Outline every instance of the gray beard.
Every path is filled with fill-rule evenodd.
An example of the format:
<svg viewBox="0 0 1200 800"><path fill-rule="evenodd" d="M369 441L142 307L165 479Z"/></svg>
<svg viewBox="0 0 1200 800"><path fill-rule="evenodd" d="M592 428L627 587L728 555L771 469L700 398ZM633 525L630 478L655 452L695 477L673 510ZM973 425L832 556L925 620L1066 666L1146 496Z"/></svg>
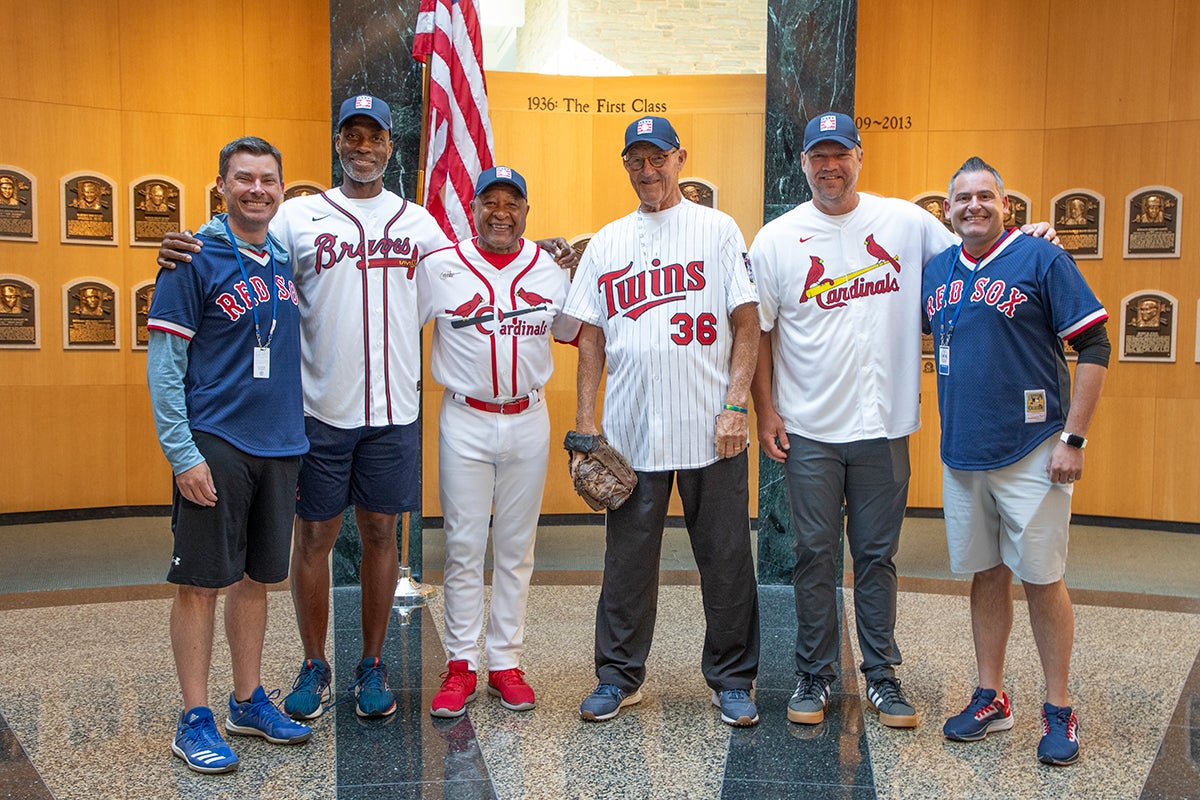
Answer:
<svg viewBox="0 0 1200 800"><path fill-rule="evenodd" d="M371 183L379 179L384 173L386 169L386 161L375 169L369 172L360 172L346 157L340 157L339 159L345 174L353 180L359 183Z"/></svg>

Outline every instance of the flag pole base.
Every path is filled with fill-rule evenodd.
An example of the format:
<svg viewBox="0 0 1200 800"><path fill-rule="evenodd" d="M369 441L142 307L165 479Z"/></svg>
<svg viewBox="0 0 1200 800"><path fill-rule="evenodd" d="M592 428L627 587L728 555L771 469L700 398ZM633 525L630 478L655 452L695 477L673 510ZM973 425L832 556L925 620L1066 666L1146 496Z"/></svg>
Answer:
<svg viewBox="0 0 1200 800"><path fill-rule="evenodd" d="M394 594L395 605L419 605L424 603L437 592L436 587L413 580L411 576L411 568L406 566L400 566L400 574Z"/></svg>

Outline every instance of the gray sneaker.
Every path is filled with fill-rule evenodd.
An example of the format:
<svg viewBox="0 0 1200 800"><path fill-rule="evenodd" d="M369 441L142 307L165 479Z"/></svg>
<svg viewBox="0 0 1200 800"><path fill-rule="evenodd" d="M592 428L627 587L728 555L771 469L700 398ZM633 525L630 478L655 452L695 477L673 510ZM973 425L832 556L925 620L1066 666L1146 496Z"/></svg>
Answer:
<svg viewBox="0 0 1200 800"><path fill-rule="evenodd" d="M880 721L884 725L895 728L913 728L919 725L919 716L914 708L903 695L899 680L893 677L889 677L868 682L867 696L869 708L878 712Z"/></svg>
<svg viewBox="0 0 1200 800"><path fill-rule="evenodd" d="M788 703L788 719L792 722L804 724L817 724L823 721L830 696L830 681L817 675L801 674L796 689Z"/></svg>

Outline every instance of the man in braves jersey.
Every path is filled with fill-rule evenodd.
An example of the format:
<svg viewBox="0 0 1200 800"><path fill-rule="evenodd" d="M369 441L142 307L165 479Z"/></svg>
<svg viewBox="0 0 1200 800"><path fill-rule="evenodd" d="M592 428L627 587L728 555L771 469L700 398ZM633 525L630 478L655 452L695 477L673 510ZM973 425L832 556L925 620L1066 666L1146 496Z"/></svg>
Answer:
<svg viewBox="0 0 1200 800"><path fill-rule="evenodd" d="M919 290L922 265L955 242L953 234L925 210L910 202L857 193L856 186L864 155L854 122L844 114L826 113L809 120L804 133L802 164L813 198L762 227L749 251L757 281L762 332L753 389L760 445L768 457L784 463L796 557L793 582L798 625L795 654L797 687L788 705L789 721L811 725L823 721L840 654L835 565L846 511L845 533L853 559L856 622L869 703L886 726L915 727L920 717L904 695L894 672L902 657L895 639L896 577L894 561L906 505L909 470L907 436L919 428L920 336Z"/></svg>
<svg viewBox="0 0 1200 800"><path fill-rule="evenodd" d="M287 578L294 488L301 454L306 451L301 393L298 302L286 250L267 230L284 196L279 150L258 137L244 137L227 144L220 153L217 190L225 197L228 213L217 216L198 231L207 244L191 270L160 272L148 316L148 381L158 437L175 476L172 522L174 549L167 580L178 585L170 619L171 640L184 703L171 751L196 772L217 773L235 770L239 759L218 732L206 697L218 590L227 586L225 625L232 663L233 685L225 727L231 734L259 736L279 745L306 742L312 730L280 713L262 687L260 667L267 620L266 585Z"/></svg>
<svg viewBox="0 0 1200 800"><path fill-rule="evenodd" d="M1013 726L1013 715L1003 685L1005 650L1013 620L1012 575L1022 580L1046 683L1038 757L1044 764L1067 765L1079 760L1077 721L1068 702L1068 676L1074 626L1072 605L1064 581L1072 484L1082 476L1085 438L1102 390L1111 348L1105 328L1106 313L1068 253L1002 225L1010 206L998 171L976 157L967 160L951 179L945 210L962 241L926 265L921 293L927 325L936 341L946 524L952 570L973 575L971 598L972 624L979 683L965 711L948 719L942 731L948 740L973 741ZM1079 353L1073 394L1063 346L1064 339Z"/></svg>
<svg viewBox="0 0 1200 800"><path fill-rule="evenodd" d="M332 677L326 654L331 578L328 558L341 528L342 511L352 503L362 544L361 582L363 650L354 685L360 717L390 716L396 706L381 656L398 574L396 527L399 514L419 508L419 431L417 426L420 338L415 276L417 262L426 254L451 244L426 210L383 188L383 175L392 152L390 108L380 99L360 94L346 99L340 107L334 146L343 170L343 185L327 192L294 198L283 204L271 227L293 257L301 314L302 365L306 428L311 447L303 462L299 478L295 544L291 566L291 586L305 658L284 709L297 718L313 718L323 713ZM199 249L186 233L166 236L159 258L160 266L187 259ZM538 243L557 252L568 266L578 257L563 240Z"/></svg>
<svg viewBox="0 0 1200 800"><path fill-rule="evenodd" d="M550 427L543 387L554 369L550 337L571 343L578 335L579 321L561 314L570 284L569 272L559 268L537 245L522 238L529 209L525 179L514 169L499 165L480 174L471 205L477 237L429 255L417 271L421 323L434 321L431 367L434 378L445 387L439 421L439 492L446 536L444 587L445 643L449 666L430 709L436 717L459 717L475 697L484 615L484 560L491 516L493 548L492 590L487 629L488 691L510 710L532 710L536 697L519 667L523 646L525 612L534 560L534 544L548 461Z"/></svg>
<svg viewBox="0 0 1200 800"><path fill-rule="evenodd" d="M598 685L579 707L582 719L599 722L615 717L621 708L639 702L655 621L662 536L672 484L677 484L702 583L706 624L702 669L724 723L741 726L757 724L758 713L750 694L758 669L759 633L756 580L751 556L748 517L746 405L758 338L755 289L746 262L742 235L730 216L683 199L677 180L688 155L667 119L650 116L637 119L627 127L622 161L640 202L636 211L605 226L590 240L564 310L584 323L579 340L577 430L585 434L597 433L595 403L601 377L608 368L601 429L614 446L628 458L639 479L633 494L619 509L607 512L605 566L597 612L595 660Z"/></svg>

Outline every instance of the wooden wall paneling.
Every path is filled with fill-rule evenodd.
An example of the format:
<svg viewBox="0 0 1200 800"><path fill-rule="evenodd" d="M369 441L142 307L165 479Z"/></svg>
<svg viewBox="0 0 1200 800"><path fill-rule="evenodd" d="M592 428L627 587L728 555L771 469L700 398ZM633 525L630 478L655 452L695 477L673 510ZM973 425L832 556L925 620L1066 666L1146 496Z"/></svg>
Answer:
<svg viewBox="0 0 1200 800"><path fill-rule="evenodd" d="M910 131L928 131L931 93L948 82L949 76L931 73L934 0L908 0L901 8L889 3L859 3L856 57L855 115L878 120L892 115L911 119ZM860 132L876 132L880 127L873 124ZM808 109L813 115L826 109Z"/></svg>
<svg viewBox="0 0 1200 800"><path fill-rule="evenodd" d="M149 392L143 380L141 384L130 382L125 389L126 457L124 465L127 487L123 503L131 505L166 505L171 503L173 480L172 471L161 450L153 422Z"/></svg>
<svg viewBox="0 0 1200 800"><path fill-rule="evenodd" d="M0 82L0 97L58 105L115 108L120 106L120 58L121 28L111 2L100 0L77 2L70 0L44 0L34 4L7 1L0 6L0 51L5 53L4 81ZM17 118L27 124L32 118Z"/></svg>
<svg viewBox="0 0 1200 800"><path fill-rule="evenodd" d="M241 20L242 48L247 57L244 72L238 75L245 98L245 113L262 117L283 120L307 120L321 123L325 131L330 131L330 17L328 0L236 0ZM236 28L227 32L236 35Z"/></svg>
<svg viewBox="0 0 1200 800"><path fill-rule="evenodd" d="M247 52L242 43L243 0L213 0L205 4L204 12L182 15L176 5L155 0L119 0L121 105L127 111L163 112L187 115L216 112L241 117L246 111L242 71L252 72L259 54ZM281 47L281 42L268 36L273 28L263 29L259 50Z"/></svg>
<svg viewBox="0 0 1200 800"><path fill-rule="evenodd" d="M1006 190L1015 190L1030 197L1034 220L1048 219L1048 198L1043 198L1041 170L1044 147L1040 131L1000 130L933 131L929 135L929 166L930 184L945 192L951 175L970 157L979 156L998 170L1003 178Z"/></svg>
<svg viewBox="0 0 1200 800"><path fill-rule="evenodd" d="M1021 24L1012 26L1023 33L1048 29L1048 69L1045 84L1036 87L1045 103L1045 128L1121 125L1134 121L1166 121L1172 81L1195 81L1195 72L1170 74L1174 18L1177 0L1146 0L1136 3L1107 0L1082 5L1075 0L1051 0L1048 20L1041 26Z"/></svg>
<svg viewBox="0 0 1200 800"><path fill-rule="evenodd" d="M942 463L940 457L940 420L937 402L936 374L923 372L921 379L920 412L921 428L910 436L910 462L911 472L908 504L915 507L938 508L942 506Z"/></svg>
<svg viewBox="0 0 1200 800"><path fill-rule="evenodd" d="M1200 81L1195 80L1200 73L1200 24L1200 4L1186 0L1179 0L1174 6L1173 36L1169 66L1170 86L1168 113L1171 120L1200 120Z"/></svg>
<svg viewBox="0 0 1200 800"><path fill-rule="evenodd" d="M959 3L952 0L936 0L932 22L930 74L931 80L929 130L996 130L1014 128L1039 131L1044 126L1045 114L1042 98L1047 81L1047 5L1044 0L1013 0L1007 3L986 5ZM902 15L902 6L895 6L895 14Z"/></svg>
<svg viewBox="0 0 1200 800"><path fill-rule="evenodd" d="M1157 416L1155 428L1130 428L1135 432L1139 455L1147 453L1146 444L1153 441L1153 492L1148 499L1152 506L1150 513L1142 515L1150 518L1193 522L1200 518L1200 502L1197 497L1195 455L1200 449L1200 425L1195 424L1200 415L1200 400L1193 398L1180 399L1160 398L1156 401ZM1144 459L1137 459L1146 468Z"/></svg>
<svg viewBox="0 0 1200 800"><path fill-rule="evenodd" d="M858 183L859 190L887 197L899 197L907 200L923 191L936 188L945 182L933 183L927 178L928 162L929 134L925 131L873 131L861 133L863 144L863 164Z"/></svg>
<svg viewBox="0 0 1200 800"><path fill-rule="evenodd" d="M707 113L694 116L692 130L687 144L688 158L680 177L696 176L710 181L718 185L717 204L719 209L731 215L738 224L748 246L762 224L763 170L759 167L764 160L764 115L762 111L756 114L742 113Z"/></svg>
<svg viewBox="0 0 1200 800"><path fill-rule="evenodd" d="M1162 514L1159 496L1160 456L1157 432L1161 423L1154 399L1106 396L1101 401L1088 433L1089 442L1085 458L1083 479L1077 484L1072 505L1074 513L1145 519L1168 519ZM1176 461L1170 468L1178 469L1180 464Z"/></svg>

